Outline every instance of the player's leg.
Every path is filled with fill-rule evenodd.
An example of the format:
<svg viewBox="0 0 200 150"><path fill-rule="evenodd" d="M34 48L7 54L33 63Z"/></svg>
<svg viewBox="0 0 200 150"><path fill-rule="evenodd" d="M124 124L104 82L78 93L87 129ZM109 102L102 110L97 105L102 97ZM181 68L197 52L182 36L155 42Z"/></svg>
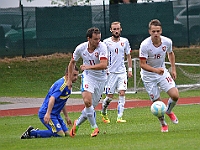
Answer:
<svg viewBox="0 0 200 150"><path fill-rule="evenodd" d="M118 111L117 117L117 121L115 121L119 123L122 122L126 122L126 120L123 120L122 117L124 112L125 98L125 91L124 90L120 90L119 93L119 97L117 109Z"/></svg>
<svg viewBox="0 0 200 150"><path fill-rule="evenodd" d="M178 119L174 113L173 111L172 113L172 110L175 106L177 102L179 97L179 93L177 88L175 87L173 88L172 88L167 92L170 97L168 101L166 114L170 117L171 121L175 124L178 124Z"/></svg>
<svg viewBox="0 0 200 150"><path fill-rule="evenodd" d="M70 136L73 137L75 136L79 128L79 126L87 120L86 111L85 107L82 111L81 115L80 116L76 121L75 119L72 129L70 131Z"/></svg>
<svg viewBox="0 0 200 150"><path fill-rule="evenodd" d="M106 98L103 100L102 104L102 108L101 112L102 120L104 123L110 123L110 121L108 117L107 110L107 108L112 100L113 96L113 94L108 94L107 96L106 94Z"/></svg>
<svg viewBox="0 0 200 150"><path fill-rule="evenodd" d="M31 131L34 130L36 130L31 126L29 126L26 130L25 132L24 130L24 134L23 132L20 138L23 139L28 139L32 138L30 134Z"/></svg>
<svg viewBox="0 0 200 150"><path fill-rule="evenodd" d="M149 96L151 101L154 102L158 100L160 100L161 102L160 95L160 90L158 86L156 81L152 81L150 82L143 82L145 88ZM163 116L159 117L158 116L159 123L160 121L161 128L161 132L168 132L168 126L165 120L165 117Z"/></svg>
<svg viewBox="0 0 200 150"><path fill-rule="evenodd" d="M124 112L125 98L125 92L127 89L127 74L125 73L121 74L118 74L117 90L119 91L119 96L118 105L117 110L118 108L117 121L118 122L126 122L126 120L123 120L122 117Z"/></svg>
<svg viewBox="0 0 200 150"><path fill-rule="evenodd" d="M91 125L91 127L97 127L94 114L94 108L92 104L92 93L87 91L84 91L82 94L84 100L85 106L84 110L85 109L86 116Z"/></svg>
<svg viewBox="0 0 200 150"><path fill-rule="evenodd" d="M60 137L65 136L65 135L64 131L63 131L61 126L58 120L56 119L58 118L50 119L50 120L48 124L44 123L44 118L40 118L40 121L46 126L48 130L31 130L30 135L31 137L40 138L56 137Z"/></svg>
<svg viewBox="0 0 200 150"><path fill-rule="evenodd" d="M87 120L86 111L86 109L84 108L81 113L80 117L76 120L76 126L78 126L78 127Z"/></svg>
<svg viewBox="0 0 200 150"><path fill-rule="evenodd" d="M103 100L102 105L102 112L101 110L102 115L107 115L107 108L112 100L113 96L113 94L107 94L105 99Z"/></svg>
<svg viewBox="0 0 200 150"><path fill-rule="evenodd" d="M163 80L161 80L160 85L161 89L163 89L169 96L170 97L168 101L166 114L170 117L171 121L176 124L178 123L178 119L174 113L173 114L172 110L175 106L177 102L179 97L179 93L177 88L176 88L174 80L173 80L168 72L166 72L163 76Z"/></svg>
<svg viewBox="0 0 200 150"><path fill-rule="evenodd" d="M107 112L107 108L112 100L113 98L114 93L117 86L117 74L112 73L111 72L108 76L107 82L105 87L106 97L103 101L102 104L102 109L101 113L103 122L108 123L110 123L110 120L108 119Z"/></svg>
<svg viewBox="0 0 200 150"><path fill-rule="evenodd" d="M177 88L175 87L174 87L169 90L167 91L169 92L167 92L170 97L168 101L168 105L167 112L168 114L171 113L172 109L173 109L177 102L179 97L179 93Z"/></svg>
<svg viewBox="0 0 200 150"><path fill-rule="evenodd" d="M89 79L87 80L88 82L88 87L82 94L84 101L86 108L85 106L85 110L86 116L87 118L90 123L92 129L92 133L91 135L92 137L96 136L99 132L98 125L97 127L96 120L96 113L94 109L98 104L101 98L101 96L102 92L99 96L97 96L98 90L100 90L99 86L98 86L99 81L93 79ZM102 85L105 87L105 84ZM104 82L106 82L105 80ZM93 134L94 132L94 136Z"/></svg>
<svg viewBox="0 0 200 150"><path fill-rule="evenodd" d="M160 120L161 128L161 132L168 132L168 126L166 122L165 121L165 116L160 116L162 117L158 117L159 122Z"/></svg>
<svg viewBox="0 0 200 150"><path fill-rule="evenodd" d="M82 90L82 96L85 106L85 107L82 111L82 113L78 119L74 121L74 124L71 130L70 131L70 136L73 137L75 136L78 129L81 124L87 119L88 119L88 120L92 126L95 126L96 122L94 118L94 108L92 104L92 93L94 93L94 82L96 81L91 81L91 79L90 79L86 76L85 75L82 79L81 88L82 86L81 92Z"/></svg>
<svg viewBox="0 0 200 150"><path fill-rule="evenodd" d="M66 124L60 115L59 114L58 118L57 118L61 126L62 130L58 131L57 134L63 137L65 136L69 136L70 134L69 135L69 130Z"/></svg>
<svg viewBox="0 0 200 150"><path fill-rule="evenodd" d="M94 85L94 93L92 95L92 104L94 108L98 105L99 101L101 100L102 94L103 93L106 82L107 81L96 81L92 83L96 83L92 85ZM94 137L98 135L99 131L98 127L96 123L96 113L94 109L94 113L95 125L92 125L91 123L92 130L91 137Z"/></svg>

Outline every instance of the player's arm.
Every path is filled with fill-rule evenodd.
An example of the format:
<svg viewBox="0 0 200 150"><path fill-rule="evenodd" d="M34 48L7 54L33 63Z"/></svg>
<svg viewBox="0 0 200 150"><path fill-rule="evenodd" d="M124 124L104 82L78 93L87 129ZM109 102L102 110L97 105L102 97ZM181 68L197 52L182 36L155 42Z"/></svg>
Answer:
<svg viewBox="0 0 200 150"><path fill-rule="evenodd" d="M147 71L156 73L162 75L164 73L164 69L162 68L156 68L152 67L146 63L146 58L140 57L140 62L139 60L140 66L141 68Z"/></svg>
<svg viewBox="0 0 200 150"><path fill-rule="evenodd" d="M130 54L127 55L128 69L128 76L129 78L132 77L132 59Z"/></svg>
<svg viewBox="0 0 200 150"><path fill-rule="evenodd" d="M71 59L68 66L68 76L67 85L70 90L72 87L72 83L73 73L76 63L76 62L72 57Z"/></svg>
<svg viewBox="0 0 200 150"><path fill-rule="evenodd" d="M63 110L63 113L65 117L65 119L68 125L71 126L72 124L72 123L68 115L67 109L65 105L62 110Z"/></svg>
<svg viewBox="0 0 200 150"><path fill-rule="evenodd" d="M107 62L108 64L107 59L106 57L101 57L100 59L100 63L99 64L91 65L82 65L80 66L81 70L89 70L87 69L100 70L107 69Z"/></svg>
<svg viewBox="0 0 200 150"><path fill-rule="evenodd" d="M50 119L50 115L52 111L52 109L54 105L55 101L55 97L51 96L49 99L49 101L47 111L44 117L44 121L47 125L48 124Z"/></svg>
<svg viewBox="0 0 200 150"><path fill-rule="evenodd" d="M171 66L171 74L173 79L175 80L177 76L176 73L175 59L175 55L173 51L169 53L168 54L168 58L170 62Z"/></svg>

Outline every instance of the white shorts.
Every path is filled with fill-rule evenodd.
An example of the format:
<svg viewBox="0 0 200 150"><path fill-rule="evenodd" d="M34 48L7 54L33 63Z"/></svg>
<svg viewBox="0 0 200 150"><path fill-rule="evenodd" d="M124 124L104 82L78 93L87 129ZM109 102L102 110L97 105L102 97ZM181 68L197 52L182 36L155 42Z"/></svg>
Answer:
<svg viewBox="0 0 200 150"><path fill-rule="evenodd" d="M171 89L171 88L176 87L175 83L170 74L168 71L165 71L163 75L158 78L150 80L152 81L146 82L143 81L143 83L148 94L151 100L152 101L153 101L157 100L160 96L161 89L162 90L166 92Z"/></svg>
<svg viewBox="0 0 200 150"><path fill-rule="evenodd" d="M92 103L93 107L96 107L101 99L102 95L104 91L105 83L106 85L106 80L101 81L100 79L100 81L93 79L89 78L91 77L85 76L82 75L81 91L81 92L86 91L91 92L92 94Z"/></svg>
<svg viewBox="0 0 200 150"><path fill-rule="evenodd" d="M126 72L124 73L119 73L121 74L113 73L109 73L106 86L105 89L106 87L106 94L114 94L117 89L117 93L118 92L121 90L125 90L126 92L127 88L127 74Z"/></svg>

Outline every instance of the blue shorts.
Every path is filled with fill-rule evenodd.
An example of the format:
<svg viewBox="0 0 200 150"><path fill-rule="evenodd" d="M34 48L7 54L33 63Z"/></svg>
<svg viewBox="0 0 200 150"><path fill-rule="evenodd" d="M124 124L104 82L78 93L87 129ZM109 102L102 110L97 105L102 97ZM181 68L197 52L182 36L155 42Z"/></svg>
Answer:
<svg viewBox="0 0 200 150"><path fill-rule="evenodd" d="M41 114L40 112L39 117L40 121L47 127L47 129L54 133L56 133L62 130L65 132L69 130L68 129L64 121L61 117L60 115L56 116L51 115L51 118L48 124L45 124L44 121L44 115L46 114Z"/></svg>

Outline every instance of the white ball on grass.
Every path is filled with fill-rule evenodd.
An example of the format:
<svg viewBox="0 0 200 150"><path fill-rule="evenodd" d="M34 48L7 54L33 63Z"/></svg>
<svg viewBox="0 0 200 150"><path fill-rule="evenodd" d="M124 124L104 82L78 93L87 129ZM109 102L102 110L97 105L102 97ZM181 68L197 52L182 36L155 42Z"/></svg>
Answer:
<svg viewBox="0 0 200 150"><path fill-rule="evenodd" d="M164 116L164 115L166 112L167 107L166 106L162 101L158 101L154 102L151 106L151 111L154 116L159 117Z"/></svg>

